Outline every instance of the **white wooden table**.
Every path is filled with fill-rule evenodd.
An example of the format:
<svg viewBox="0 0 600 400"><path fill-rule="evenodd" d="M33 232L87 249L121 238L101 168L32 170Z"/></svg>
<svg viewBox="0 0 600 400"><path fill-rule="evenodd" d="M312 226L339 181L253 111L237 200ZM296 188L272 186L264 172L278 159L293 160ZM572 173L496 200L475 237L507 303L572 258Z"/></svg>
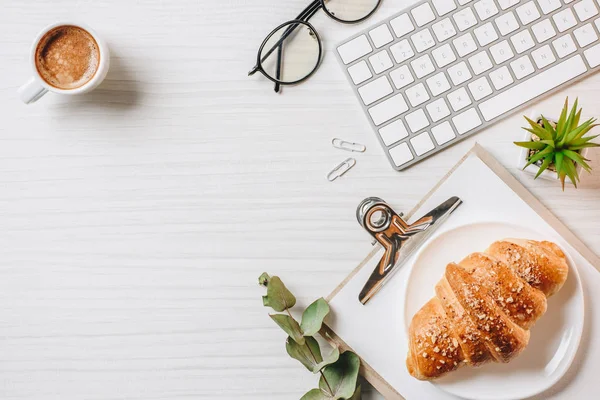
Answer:
<svg viewBox="0 0 600 400"><path fill-rule="evenodd" d="M256 279L263 270L281 276L304 304L329 293L370 249L369 239L354 220L355 206L366 196L380 195L400 211L410 209L477 140L497 157L593 250L600 246L600 151L591 152L598 172L584 178L581 189L562 192L557 184L532 180L515 169L518 150L511 142L520 136L521 116L514 116L401 174L391 170L332 54L333 45L360 28L334 22L321 13L312 21L323 37L327 51L321 68L309 82L276 95L265 78L245 76L255 61L257 47L270 29L301 12L308 0L97 1L51 0L20 2L7 0L1 5L0 22L0 396L3 400L160 399L296 399L316 384L316 379L284 352L284 334L269 320ZM51 94L32 106L21 105L15 90L28 76L27 58L31 39L48 23L69 18L86 21L107 39L114 57L106 83L90 95L64 99ZM595 76L539 103L535 108L558 111L566 95L579 98L587 116L600 116L600 76ZM324 174L350 154L330 147L332 136L366 143L368 152L357 155L357 166L342 179L330 184ZM370 23L399 10L410 1L387 1Z"/></svg>

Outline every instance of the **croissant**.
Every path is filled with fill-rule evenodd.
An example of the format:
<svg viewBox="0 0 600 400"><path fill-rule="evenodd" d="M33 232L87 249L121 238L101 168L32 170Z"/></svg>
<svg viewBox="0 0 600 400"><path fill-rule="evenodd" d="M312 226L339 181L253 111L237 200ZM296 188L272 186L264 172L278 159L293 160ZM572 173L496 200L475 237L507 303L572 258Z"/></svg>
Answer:
<svg viewBox="0 0 600 400"><path fill-rule="evenodd" d="M423 306L414 316L409 327L409 348L406 364L410 374L419 380L433 380L464 365L478 366L489 361L507 363L521 353L528 344L531 326L546 312L547 299L561 288L567 278L568 268L565 255L557 245L551 242L520 239L506 239L494 243L483 253L472 253L460 262L447 265L444 276L435 287L436 295Z"/></svg>

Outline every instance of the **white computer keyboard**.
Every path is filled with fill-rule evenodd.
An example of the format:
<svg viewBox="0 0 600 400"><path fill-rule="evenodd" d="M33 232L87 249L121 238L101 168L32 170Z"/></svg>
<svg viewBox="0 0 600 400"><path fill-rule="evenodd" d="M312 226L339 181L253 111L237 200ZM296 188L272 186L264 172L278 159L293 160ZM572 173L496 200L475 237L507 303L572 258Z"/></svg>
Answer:
<svg viewBox="0 0 600 400"><path fill-rule="evenodd" d="M426 0L406 9L338 45L336 53L353 88L393 167L399 171L479 131L509 113L536 99L595 71L600 64L600 29L599 0Z"/></svg>

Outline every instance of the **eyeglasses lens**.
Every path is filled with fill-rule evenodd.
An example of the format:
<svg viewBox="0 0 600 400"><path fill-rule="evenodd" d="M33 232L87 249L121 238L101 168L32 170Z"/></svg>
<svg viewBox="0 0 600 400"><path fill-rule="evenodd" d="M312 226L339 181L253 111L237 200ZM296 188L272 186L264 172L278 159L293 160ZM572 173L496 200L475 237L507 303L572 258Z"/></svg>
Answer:
<svg viewBox="0 0 600 400"><path fill-rule="evenodd" d="M320 45L316 34L309 25L296 22L290 22L272 33L261 50L260 56L262 68L267 75L276 80L285 83L294 83L304 78L312 73L318 67L320 52Z"/></svg>

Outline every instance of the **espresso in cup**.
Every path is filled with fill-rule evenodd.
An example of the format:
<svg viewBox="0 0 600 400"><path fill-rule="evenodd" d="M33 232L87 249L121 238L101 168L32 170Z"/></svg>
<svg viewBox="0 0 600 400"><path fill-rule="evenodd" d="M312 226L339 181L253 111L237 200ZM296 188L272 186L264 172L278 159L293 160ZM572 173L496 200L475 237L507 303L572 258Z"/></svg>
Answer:
<svg viewBox="0 0 600 400"><path fill-rule="evenodd" d="M76 89L83 86L93 78L99 68L100 60L100 52L98 44L92 35L81 27L70 25L63 25L54 28L46 33L39 42L35 51L35 66L40 77L48 84L56 88L64 90Z"/></svg>

